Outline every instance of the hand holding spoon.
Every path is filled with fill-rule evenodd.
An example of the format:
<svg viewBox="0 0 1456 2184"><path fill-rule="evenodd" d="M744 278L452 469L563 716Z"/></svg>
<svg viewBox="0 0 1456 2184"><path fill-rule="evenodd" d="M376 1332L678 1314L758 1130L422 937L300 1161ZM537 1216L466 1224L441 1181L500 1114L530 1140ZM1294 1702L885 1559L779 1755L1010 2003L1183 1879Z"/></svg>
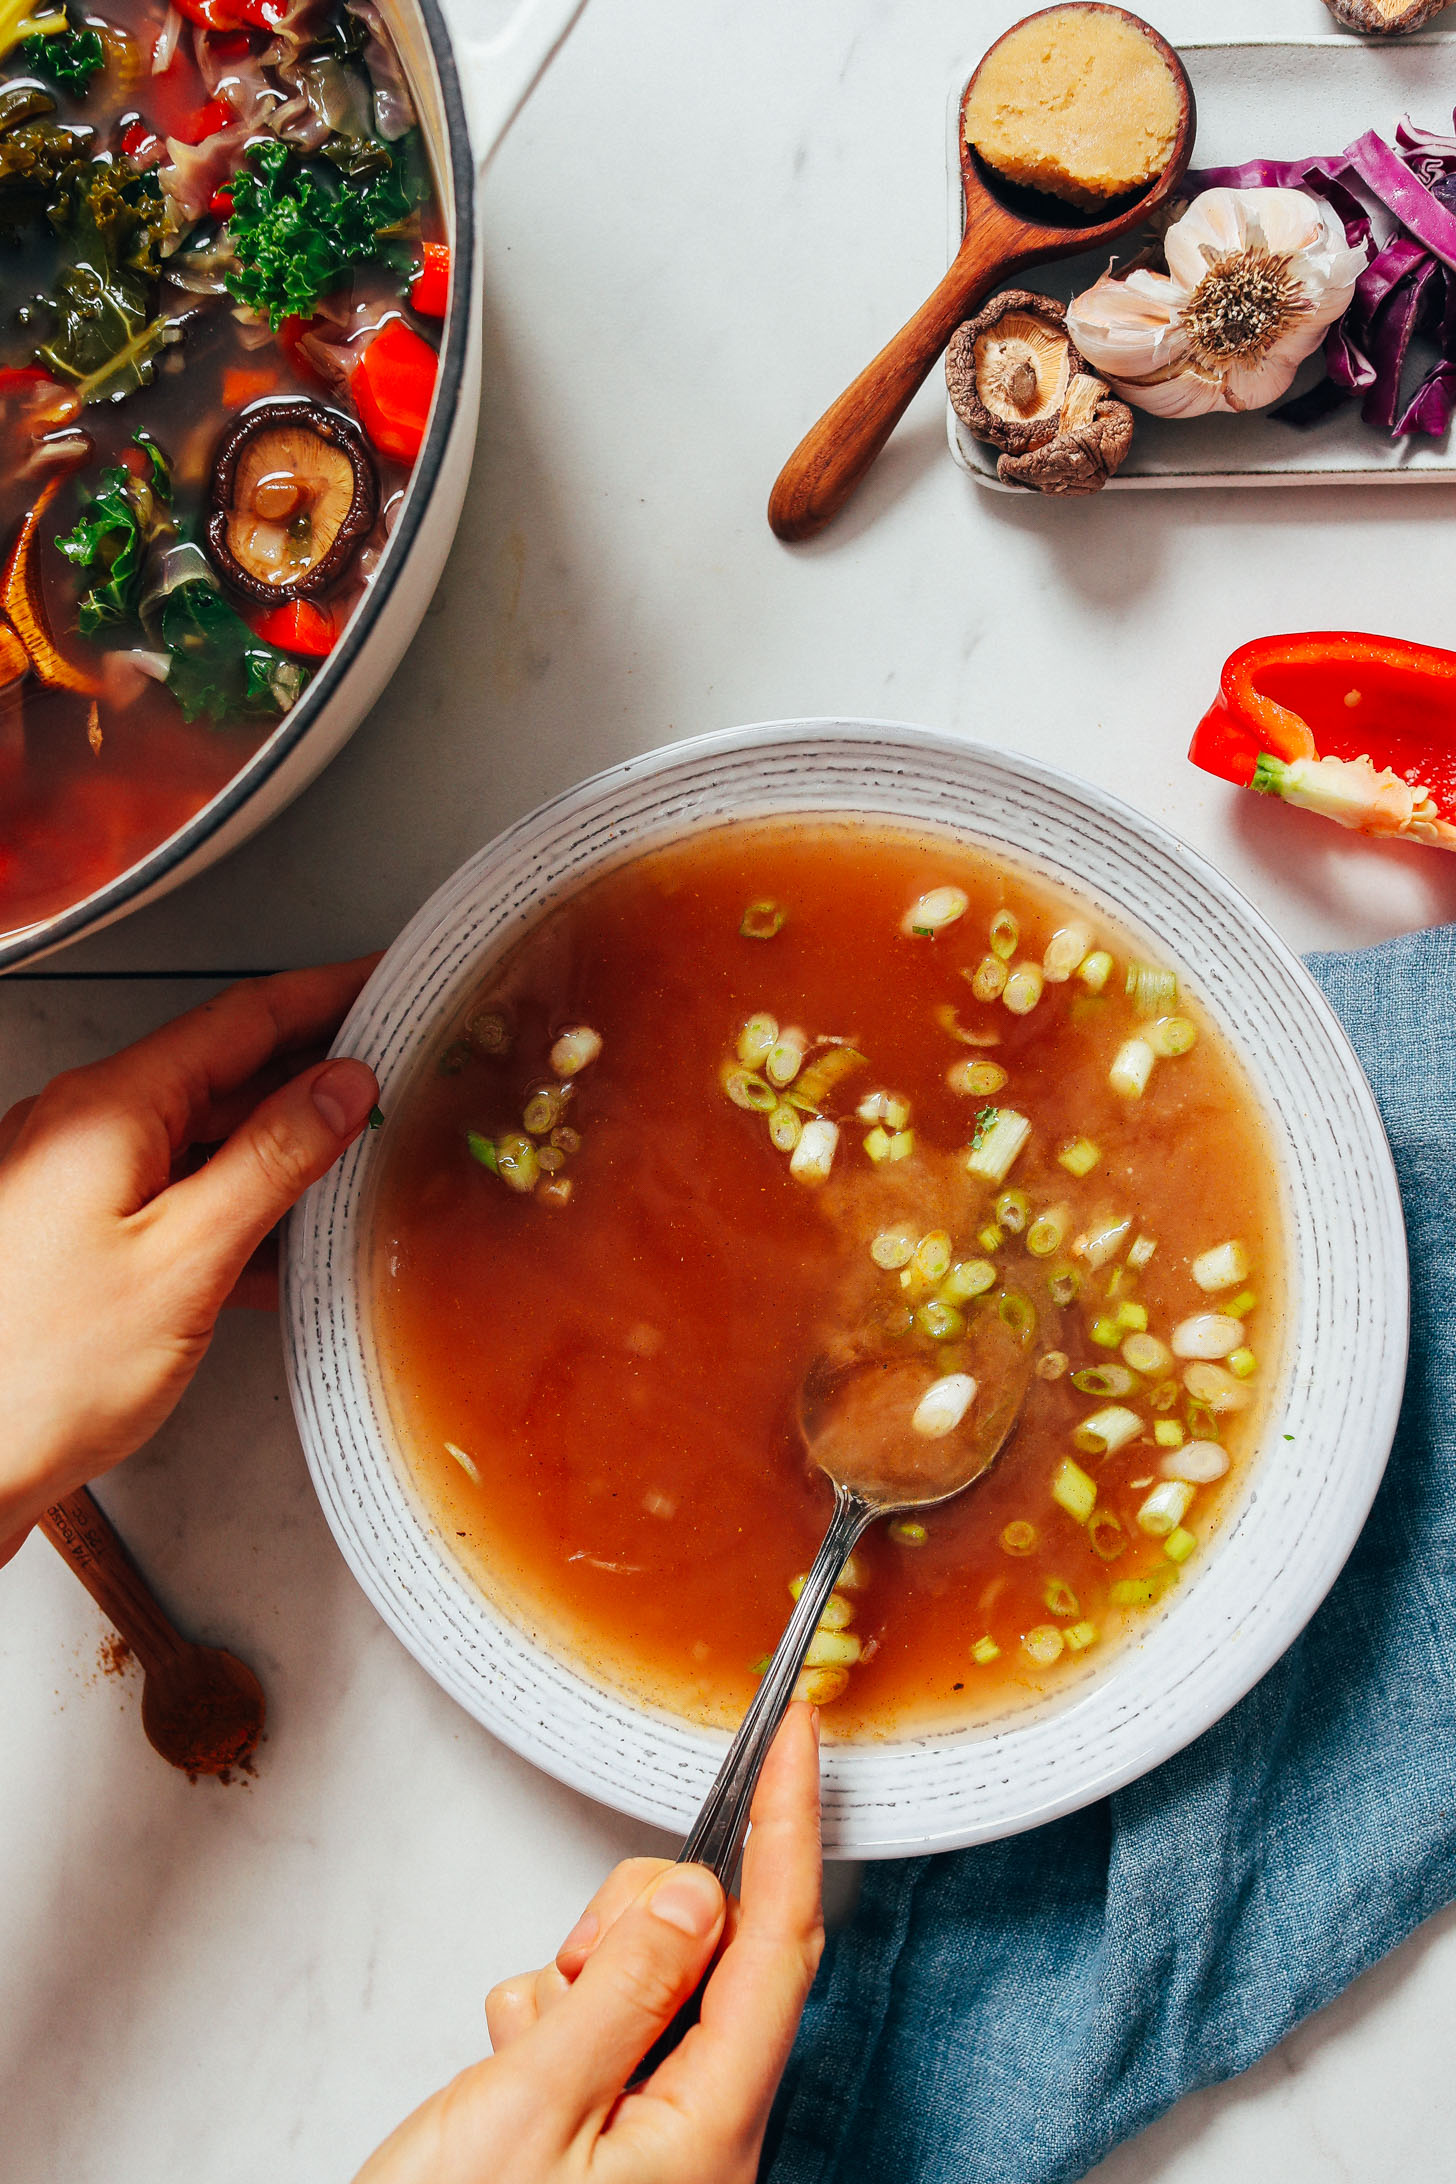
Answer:
<svg viewBox="0 0 1456 2184"><path fill-rule="evenodd" d="M254 1673L230 1652L186 1640L167 1616L94 1497L84 1487L43 1512L41 1528L136 1655L143 1669L142 1722L148 1740L163 1758L190 1775L219 1774L247 1763L261 1735L265 1717L265 1697Z"/></svg>
<svg viewBox="0 0 1456 2184"><path fill-rule="evenodd" d="M1073 10L1114 15L1133 25L1154 47L1175 80L1182 118L1163 171L1131 202L1122 199L1113 215L1099 219L1050 196L1011 184L982 162L966 138L966 107L981 71L1002 41L991 47L965 89L960 110L959 149L964 208L963 242L947 274L923 306L814 425L785 464L769 498L768 519L776 536L791 543L812 537L837 514L863 478L958 325L1006 278L1033 265L1107 244L1144 222L1176 190L1189 164L1196 124L1195 98L1179 57L1151 27L1119 8L1097 5L1097 0L1067 0L1067 7L1041 11L1048 16Z"/></svg>
<svg viewBox="0 0 1456 2184"><path fill-rule="evenodd" d="M785 1713L821 1616L856 1542L876 1519L935 1507L957 1497L990 1469L1016 1426L1032 1375L1031 1340L987 1304L969 1326L964 1372L940 1378L924 1354L833 1355L816 1359L800 1391L800 1425L809 1458L834 1487L834 1509L827 1532L777 1647L678 1860L705 1865L730 1889L741 1857L752 1799L764 1761ZM697 2017L699 1996L694 1995L645 2057L632 2082L641 2082L674 2047Z"/></svg>

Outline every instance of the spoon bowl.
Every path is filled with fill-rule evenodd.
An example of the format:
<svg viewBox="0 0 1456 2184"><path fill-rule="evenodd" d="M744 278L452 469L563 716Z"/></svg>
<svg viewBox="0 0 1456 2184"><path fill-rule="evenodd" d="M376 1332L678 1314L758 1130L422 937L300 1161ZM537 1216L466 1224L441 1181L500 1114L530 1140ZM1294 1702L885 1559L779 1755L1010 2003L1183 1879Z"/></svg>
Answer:
<svg viewBox="0 0 1456 2184"><path fill-rule="evenodd" d="M965 87L960 110L959 149L964 212L963 242L951 266L928 300L805 435L775 482L768 506L769 525L784 542L801 542L820 531L847 501L872 464L958 325L1003 281L1031 266L1109 244L1143 223L1173 195L1187 171L1196 129L1196 101L1183 64L1171 46L1138 16L1097 0L1065 0L1018 23L990 48ZM1180 105L1177 132L1167 163L1147 187L1088 215L1046 194L1013 184L989 168L966 140L965 112L980 73L1002 42L1029 21L1070 11L1095 11L1129 22L1153 46L1172 76Z"/></svg>

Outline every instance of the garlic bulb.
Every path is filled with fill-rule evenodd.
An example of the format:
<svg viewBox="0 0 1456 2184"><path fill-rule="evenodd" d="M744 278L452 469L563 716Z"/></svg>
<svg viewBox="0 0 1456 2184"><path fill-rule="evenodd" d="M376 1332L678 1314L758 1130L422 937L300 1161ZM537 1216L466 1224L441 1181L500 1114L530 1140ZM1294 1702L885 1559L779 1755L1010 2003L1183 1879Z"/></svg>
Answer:
<svg viewBox="0 0 1456 2184"><path fill-rule="evenodd" d="M1067 308L1067 329L1086 360L1125 401L1160 416L1182 417L1263 407L1285 394L1300 363L1319 346L1326 328L1346 310L1367 259L1367 248L1349 248L1343 225L1329 203L1300 189L1218 187L1199 196L1165 234L1166 274L1140 269L1119 280L1109 272Z"/></svg>

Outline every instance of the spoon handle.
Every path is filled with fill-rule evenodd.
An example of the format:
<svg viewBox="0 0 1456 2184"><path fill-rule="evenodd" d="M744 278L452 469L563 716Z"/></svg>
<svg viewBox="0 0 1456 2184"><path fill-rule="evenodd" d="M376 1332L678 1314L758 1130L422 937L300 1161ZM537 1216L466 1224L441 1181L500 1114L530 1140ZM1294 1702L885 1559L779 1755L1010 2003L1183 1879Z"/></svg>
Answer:
<svg viewBox="0 0 1456 2184"><path fill-rule="evenodd" d="M43 1511L39 1526L75 1572L102 1611L134 1651L145 1673L151 1673L185 1650L187 1644L169 1620L89 1489L81 1488Z"/></svg>
<svg viewBox="0 0 1456 2184"><path fill-rule="evenodd" d="M774 533L786 543L813 537L838 512L862 480L954 331L999 280L1038 253L1025 247L1025 225L992 204L977 212L947 273L930 297L808 432L783 467L770 496L767 518Z"/></svg>
<svg viewBox="0 0 1456 2184"><path fill-rule="evenodd" d="M883 1511L845 1486L835 1485L835 1506L830 1525L773 1655L677 1862L705 1864L730 1891L740 1862L753 1795L767 1754L783 1719L819 1620L849 1557L864 1531ZM641 2062L629 2083L639 2085L678 2044L698 2018L705 1977Z"/></svg>

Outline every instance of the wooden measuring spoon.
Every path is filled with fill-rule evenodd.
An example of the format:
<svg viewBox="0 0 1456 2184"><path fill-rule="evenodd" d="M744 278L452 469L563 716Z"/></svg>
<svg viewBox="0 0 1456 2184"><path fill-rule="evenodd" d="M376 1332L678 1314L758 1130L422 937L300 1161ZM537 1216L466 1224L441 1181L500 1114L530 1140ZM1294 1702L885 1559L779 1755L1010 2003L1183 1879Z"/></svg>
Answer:
<svg viewBox="0 0 1456 2184"><path fill-rule="evenodd" d="M44 1511L40 1527L71 1566L103 1612L134 1651L143 1669L142 1722L149 1741L161 1756L190 1775L220 1775L249 1761L265 1725L265 1697L254 1672L229 1652L188 1641L173 1626L94 1497L84 1487Z"/></svg>
<svg viewBox="0 0 1456 2184"><path fill-rule="evenodd" d="M870 467L956 328L993 289L1028 266L1102 246L1140 224L1176 190L1189 164L1196 124L1195 97L1180 59L1162 37L1133 14L1095 0L1066 0L1066 5L1038 11L1040 17L1097 6L1097 12L1120 16L1148 38L1173 75L1182 104L1178 132L1168 165L1145 191L1100 219L1042 193L1020 188L989 169L965 140L965 106L989 51L967 85L960 107L959 140L964 213L963 242L947 274L923 306L814 425L788 460L775 483L768 505L769 524L779 538L791 543L812 537L839 512Z"/></svg>

